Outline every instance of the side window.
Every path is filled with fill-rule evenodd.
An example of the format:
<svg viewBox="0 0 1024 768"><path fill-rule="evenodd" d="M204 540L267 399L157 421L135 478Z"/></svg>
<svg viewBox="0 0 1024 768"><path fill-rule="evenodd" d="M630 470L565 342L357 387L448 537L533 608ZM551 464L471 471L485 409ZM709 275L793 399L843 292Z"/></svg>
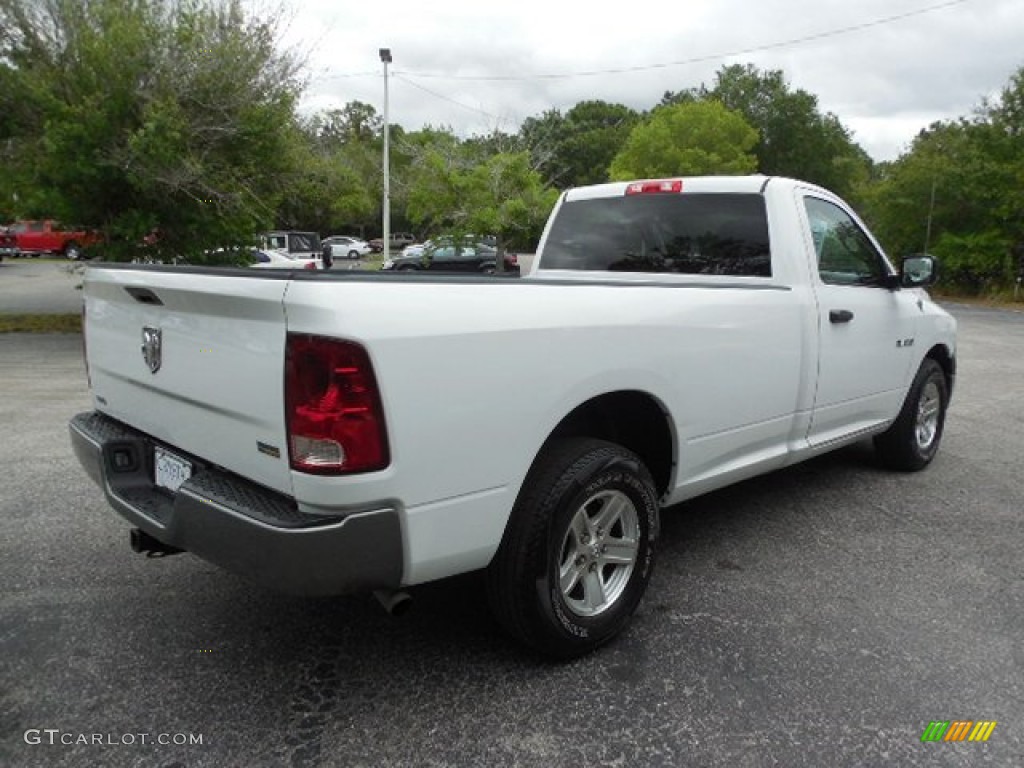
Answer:
<svg viewBox="0 0 1024 768"><path fill-rule="evenodd" d="M815 197L804 197L808 220L817 258L819 276L824 283L838 285L882 286L888 273L884 259L858 224L842 209L830 202Z"/></svg>
<svg viewBox="0 0 1024 768"><path fill-rule="evenodd" d="M314 243L314 239L312 235L307 233L291 233L289 236L289 251L294 252L317 252L321 249Z"/></svg>

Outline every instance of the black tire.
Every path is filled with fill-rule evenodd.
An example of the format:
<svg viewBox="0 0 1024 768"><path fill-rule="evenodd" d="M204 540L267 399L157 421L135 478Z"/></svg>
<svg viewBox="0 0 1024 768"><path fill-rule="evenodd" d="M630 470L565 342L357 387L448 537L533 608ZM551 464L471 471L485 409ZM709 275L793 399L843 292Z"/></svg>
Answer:
<svg viewBox="0 0 1024 768"><path fill-rule="evenodd" d="M360 256L359 252L355 250L350 250L347 255L349 260L358 260Z"/></svg>
<svg viewBox="0 0 1024 768"><path fill-rule="evenodd" d="M874 439L875 447L882 464L888 468L903 471L918 471L927 466L937 453L943 432L946 412L949 400L949 388L943 369L935 359L925 358L918 369L898 417L888 429Z"/></svg>
<svg viewBox="0 0 1024 768"><path fill-rule="evenodd" d="M612 639L626 627L645 591L651 575L659 526L659 502L651 475L636 454L616 444L588 437L559 440L543 450L533 465L517 500L496 556L487 570L488 600L496 618L510 634L549 658L569 659L584 655Z"/></svg>
<svg viewBox="0 0 1024 768"><path fill-rule="evenodd" d="M76 261L82 259L82 252L80 247L77 243L72 241L66 244L63 251L63 255L69 260Z"/></svg>

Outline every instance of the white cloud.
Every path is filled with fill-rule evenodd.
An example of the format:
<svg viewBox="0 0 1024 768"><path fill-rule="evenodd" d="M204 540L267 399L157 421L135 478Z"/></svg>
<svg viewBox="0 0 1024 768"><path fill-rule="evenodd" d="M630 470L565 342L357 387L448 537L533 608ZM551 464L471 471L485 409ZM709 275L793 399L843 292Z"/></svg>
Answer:
<svg viewBox="0 0 1024 768"><path fill-rule="evenodd" d="M650 0L630 3L523 0L505 5L452 0L373 2L346 0L295 0L293 20L283 40L310 55L311 79L302 108L309 110L336 107L356 98L382 109L383 79L377 48L391 47L390 119L412 131L427 124L449 126L464 135L500 128L513 132L523 119L553 108L564 110L585 99L602 99L645 110L655 105L666 90L678 90L711 81L721 65L750 62L763 69L782 69L791 85L817 95L821 109L835 113L876 160L894 159L928 123L968 115L984 97L997 92L1023 63L1024 17L1019 0L860 0L819 0L813 4L796 0ZM597 71L605 74L556 78L547 75ZM477 80L474 76L519 79Z"/></svg>

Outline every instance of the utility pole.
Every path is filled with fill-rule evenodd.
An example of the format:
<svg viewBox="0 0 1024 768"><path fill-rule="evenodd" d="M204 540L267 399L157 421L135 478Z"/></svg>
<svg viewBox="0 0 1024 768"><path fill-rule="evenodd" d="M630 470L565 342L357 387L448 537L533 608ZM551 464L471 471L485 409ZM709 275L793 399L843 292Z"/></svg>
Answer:
<svg viewBox="0 0 1024 768"><path fill-rule="evenodd" d="M383 116L383 195L382 228L383 252L385 260L390 254L390 184L389 161L389 123L388 66L392 61L391 49L387 48L379 48L379 55L384 67L384 93Z"/></svg>
<svg viewBox="0 0 1024 768"><path fill-rule="evenodd" d="M927 219L925 243L923 253L928 254L930 243L932 228L933 216L936 194L937 180L933 178L931 188L930 201Z"/></svg>

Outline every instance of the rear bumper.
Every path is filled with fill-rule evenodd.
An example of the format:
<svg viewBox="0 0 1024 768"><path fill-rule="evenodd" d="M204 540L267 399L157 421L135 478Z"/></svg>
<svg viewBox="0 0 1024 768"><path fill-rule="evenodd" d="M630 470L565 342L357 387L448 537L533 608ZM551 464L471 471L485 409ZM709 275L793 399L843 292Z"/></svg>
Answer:
<svg viewBox="0 0 1024 768"><path fill-rule="evenodd" d="M330 518L299 512L294 500L220 469L203 465L200 459L194 460L194 473L175 494L156 487L153 482L153 439L96 411L75 416L69 424L72 446L85 471L103 490L111 506L129 522L168 545L188 551L227 570L277 590L299 594L322 595L400 587L403 569L401 526L396 508L375 508Z"/></svg>

